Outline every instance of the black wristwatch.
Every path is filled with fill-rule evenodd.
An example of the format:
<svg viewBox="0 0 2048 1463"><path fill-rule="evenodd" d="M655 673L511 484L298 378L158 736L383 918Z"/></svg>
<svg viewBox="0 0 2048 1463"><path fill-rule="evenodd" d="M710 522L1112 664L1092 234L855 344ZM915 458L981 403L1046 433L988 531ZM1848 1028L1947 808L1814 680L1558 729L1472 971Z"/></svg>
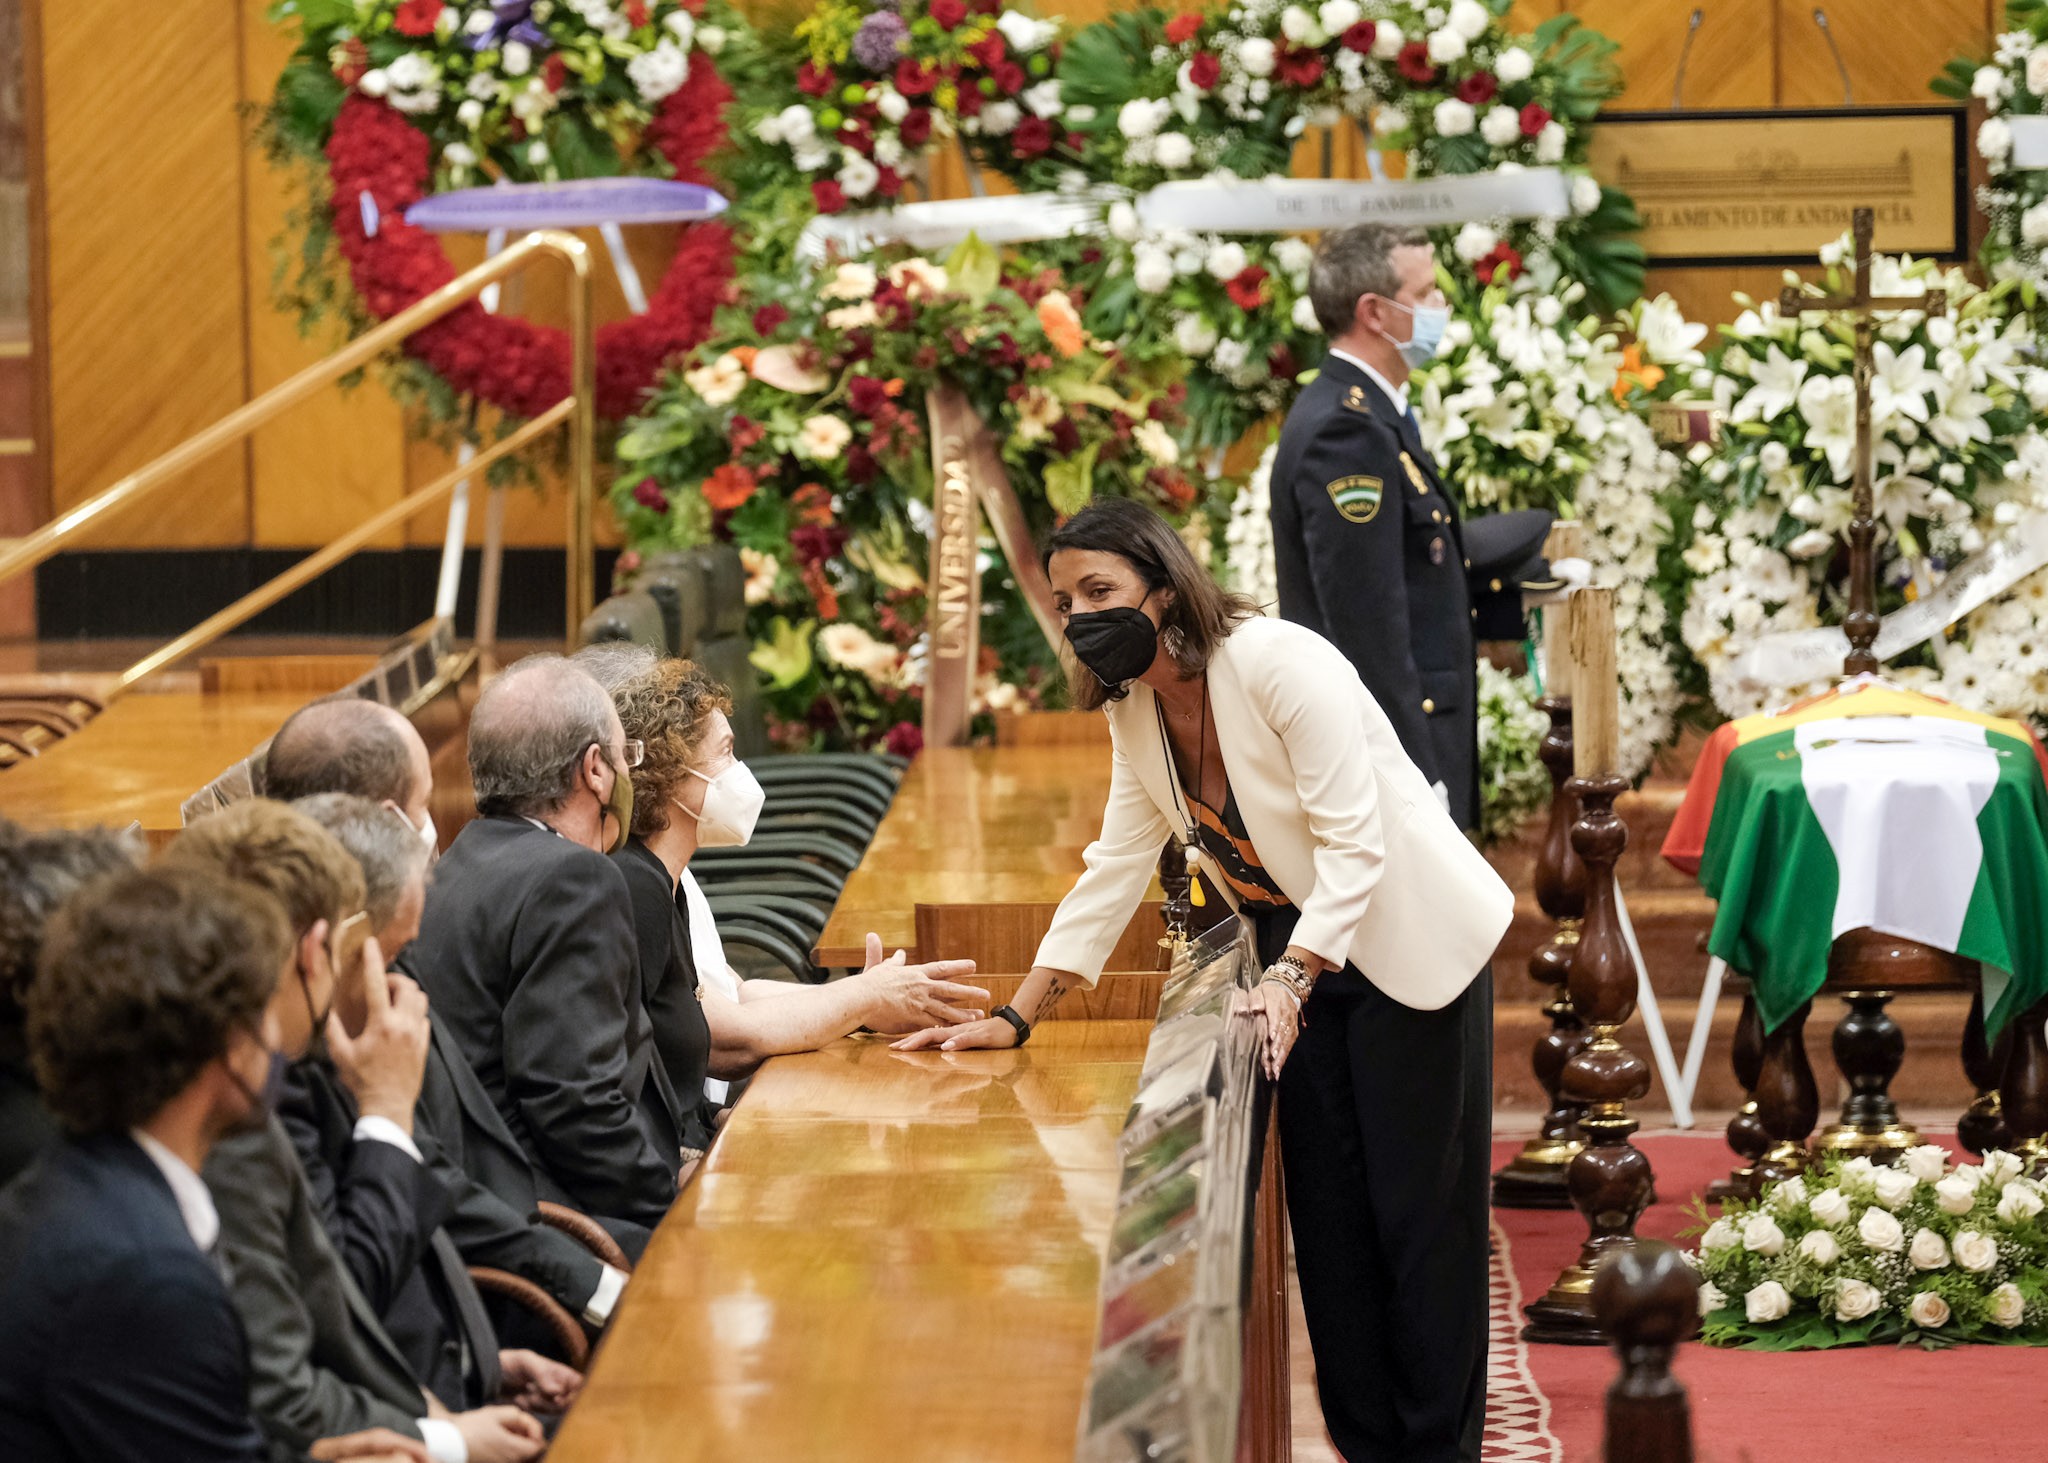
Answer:
<svg viewBox="0 0 2048 1463"><path fill-rule="evenodd" d="M995 1009L990 1016L1007 1021L1015 1030L1018 1036L1014 1047L1021 1047L1027 1043L1032 1033L1032 1027L1014 1008L1006 1004Z"/></svg>

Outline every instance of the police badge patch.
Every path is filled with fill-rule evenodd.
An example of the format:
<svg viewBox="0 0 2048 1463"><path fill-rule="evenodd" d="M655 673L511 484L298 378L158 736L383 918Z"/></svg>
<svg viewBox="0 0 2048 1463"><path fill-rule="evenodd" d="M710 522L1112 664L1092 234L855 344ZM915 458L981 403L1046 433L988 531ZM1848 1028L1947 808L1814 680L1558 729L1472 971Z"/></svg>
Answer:
<svg viewBox="0 0 2048 1463"><path fill-rule="evenodd" d="M1376 516L1383 496L1383 481L1376 476L1357 475L1339 479L1328 484L1327 491L1338 512L1349 522L1360 524L1368 523Z"/></svg>

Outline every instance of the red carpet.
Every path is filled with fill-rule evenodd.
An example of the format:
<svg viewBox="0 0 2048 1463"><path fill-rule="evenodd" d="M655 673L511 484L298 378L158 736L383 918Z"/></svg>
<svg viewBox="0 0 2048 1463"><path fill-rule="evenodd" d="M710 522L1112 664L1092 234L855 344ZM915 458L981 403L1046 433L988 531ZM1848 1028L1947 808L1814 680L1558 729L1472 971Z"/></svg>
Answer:
<svg viewBox="0 0 2048 1463"><path fill-rule="evenodd" d="M1973 1463L2037 1463L2048 1456L2041 1401L2048 1361L2040 1349L1980 1345L1933 1353L1887 1347L1790 1354L1727 1351L1690 1343L1681 1350L1674 1370L1689 1390L1701 1463L1920 1463L1964 1458ZM1613 1352L1602 1348L1531 1345L1528 1349L1530 1374L1549 1402L1548 1422L1570 1463L1599 1459L1603 1397L1618 1368ZM1661 1201L1646 1214L1639 1233L1675 1241L1690 1200L1729 1168L1733 1158L1717 1130L1701 1134L1661 1133L1637 1140L1654 1165ZM1577 1213L1497 1210L1494 1221L1509 1239L1509 1258L1525 1300L1539 1297L1576 1253L1585 1225ZM1510 1159L1520 1140L1495 1144L1496 1167ZM1930 1133L1928 1139L1954 1146L1952 1133Z"/></svg>

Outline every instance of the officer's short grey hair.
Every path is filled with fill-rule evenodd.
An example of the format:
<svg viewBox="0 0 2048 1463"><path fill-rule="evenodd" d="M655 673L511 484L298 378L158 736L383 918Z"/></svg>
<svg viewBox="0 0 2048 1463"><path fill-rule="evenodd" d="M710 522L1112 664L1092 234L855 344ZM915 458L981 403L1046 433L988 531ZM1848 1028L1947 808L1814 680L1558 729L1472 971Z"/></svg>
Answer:
<svg viewBox="0 0 2048 1463"><path fill-rule="evenodd" d="M634 643L613 642L583 647L571 657L571 663L589 673L607 693L615 697L620 688L651 672L662 658L650 647Z"/></svg>
<svg viewBox="0 0 2048 1463"><path fill-rule="evenodd" d="M1326 336L1334 340L1351 330L1358 299L1369 293L1392 299L1400 286L1390 255L1400 247L1431 244L1426 231L1406 225L1366 223L1324 234L1317 248L1310 272L1309 293L1314 312Z"/></svg>
<svg viewBox="0 0 2048 1463"><path fill-rule="evenodd" d="M589 673L558 655L534 655L519 662L491 680L476 705L469 730L468 754L477 807L481 815L538 817L559 807L574 788L581 756L593 743L608 749L618 720L610 697Z"/></svg>
<svg viewBox="0 0 2048 1463"><path fill-rule="evenodd" d="M299 798L291 806L325 828L361 866L365 883L365 907L371 932L381 931L393 918L409 885L424 874L428 854L412 824L384 803L348 793L322 793Z"/></svg>

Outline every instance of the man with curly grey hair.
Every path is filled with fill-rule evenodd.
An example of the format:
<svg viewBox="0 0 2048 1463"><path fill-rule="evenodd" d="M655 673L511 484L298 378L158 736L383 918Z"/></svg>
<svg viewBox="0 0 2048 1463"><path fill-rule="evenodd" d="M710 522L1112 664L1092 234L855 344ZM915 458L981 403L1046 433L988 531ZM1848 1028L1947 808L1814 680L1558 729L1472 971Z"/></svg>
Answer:
<svg viewBox="0 0 2048 1463"><path fill-rule="evenodd" d="M419 935L401 962L427 989L439 1026L454 1040L550 1190L539 1197L571 1204L598 1219L653 1227L675 1197L684 1119L661 1063L643 1005L630 901L623 876L606 854L624 842L632 823L630 771L641 749L626 742L611 699L589 673L550 654L524 659L492 680L474 709L468 754L480 818L465 827L436 868Z"/></svg>

